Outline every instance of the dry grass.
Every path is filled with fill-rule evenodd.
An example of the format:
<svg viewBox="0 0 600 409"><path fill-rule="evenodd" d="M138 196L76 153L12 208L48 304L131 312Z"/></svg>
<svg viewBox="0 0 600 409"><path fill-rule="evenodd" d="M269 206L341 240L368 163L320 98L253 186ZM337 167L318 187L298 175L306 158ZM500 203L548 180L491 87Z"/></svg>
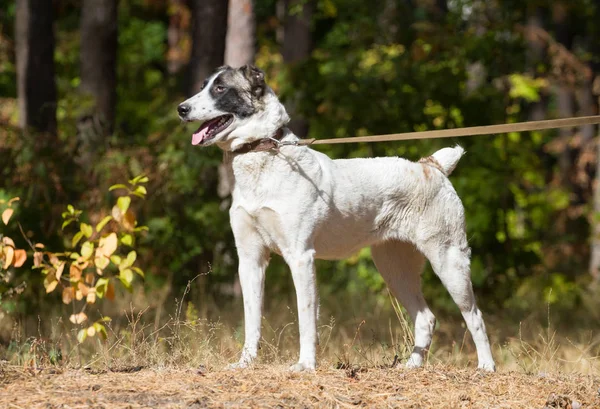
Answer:
<svg viewBox="0 0 600 409"><path fill-rule="evenodd" d="M131 373L104 371L67 370L63 372L29 371L5 367L0 378L0 406L4 408L172 408L271 408L329 407L334 408L359 407L388 408L542 408L551 394L563 395L577 402L584 408L600 408L599 377L579 375L530 375L512 372L485 374L472 369L458 369L446 366L433 366L418 370L362 368L336 370L329 367L321 368L315 373L290 374L284 366L260 366L254 369L233 371L207 369L203 367L186 370L162 370L144 369Z"/></svg>
<svg viewBox="0 0 600 409"><path fill-rule="evenodd" d="M500 372L496 374L484 374L476 370L476 354L470 337L459 321L442 320L424 370L390 369L391 362L407 359L412 341L411 327L402 309L394 302L395 310L372 310L371 315L347 316L339 325L332 319L319 327L320 338L319 367L316 373L292 374L287 369L297 356L298 348L297 324L293 308L278 308L279 315L264 320L259 364L252 370L230 371L223 369L238 357L242 340L239 312L235 312L238 320L216 321L199 317L192 304L179 304L166 320L157 321L147 309L129 307L123 318L110 324L109 340L103 343L97 340L78 346L75 339L76 329L70 333L67 326L53 325L54 336L14 340L17 347L11 354L5 353L9 361L0 362L0 408L142 408L263 407L486 408L543 408L550 395L565 396L564 400L550 400L549 408L577 409L581 408L600 409L600 338L592 333L582 331L560 335L549 326L543 327L538 323L504 329L512 338L491 332L493 351ZM500 324L492 323L489 328L501 328ZM56 351L60 351L60 359L56 360Z"/></svg>

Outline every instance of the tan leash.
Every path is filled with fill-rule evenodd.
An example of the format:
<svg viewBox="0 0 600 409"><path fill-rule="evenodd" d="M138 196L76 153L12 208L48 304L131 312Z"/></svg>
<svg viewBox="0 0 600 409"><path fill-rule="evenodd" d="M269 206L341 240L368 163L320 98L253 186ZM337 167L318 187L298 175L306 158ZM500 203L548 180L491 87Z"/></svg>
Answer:
<svg viewBox="0 0 600 409"><path fill-rule="evenodd" d="M298 141L297 145L341 144L347 143L396 141L426 139L457 137L480 135L487 135L514 132L522 132L561 128L574 127L586 125L600 124L600 114L595 116L575 117L549 120L533 121L494 125L457 128L451 129L410 132L391 134L367 136L324 139L303 139Z"/></svg>

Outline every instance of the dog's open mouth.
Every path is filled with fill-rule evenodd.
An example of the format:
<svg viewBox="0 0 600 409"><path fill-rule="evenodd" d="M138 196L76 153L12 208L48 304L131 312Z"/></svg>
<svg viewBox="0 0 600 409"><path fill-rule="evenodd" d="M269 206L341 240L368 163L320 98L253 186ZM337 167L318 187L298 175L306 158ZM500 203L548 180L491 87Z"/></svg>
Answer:
<svg viewBox="0 0 600 409"><path fill-rule="evenodd" d="M192 141L192 145L198 145L206 142L214 138L221 132L227 128L233 121L233 115L227 114L204 122L197 131L193 134Z"/></svg>

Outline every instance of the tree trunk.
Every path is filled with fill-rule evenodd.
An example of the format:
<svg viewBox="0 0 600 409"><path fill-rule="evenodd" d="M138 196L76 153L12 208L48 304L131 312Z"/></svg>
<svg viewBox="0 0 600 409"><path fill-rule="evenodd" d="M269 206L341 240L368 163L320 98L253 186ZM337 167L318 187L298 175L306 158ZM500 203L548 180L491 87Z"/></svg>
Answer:
<svg viewBox="0 0 600 409"><path fill-rule="evenodd" d="M568 6L561 2L555 2L552 9L556 40L568 50L571 51L573 43L573 31L570 22ZM561 171L561 177L564 185L572 190L574 186L571 182L571 172L573 165L573 159L576 154L570 147L570 142L574 134L574 129L563 128L558 132L565 145L563 150L560 154L558 163ZM572 85L560 78L557 90L558 115L562 118L571 117L575 115L575 98Z"/></svg>
<svg viewBox="0 0 600 409"><path fill-rule="evenodd" d="M54 135L56 134L56 87L55 83L54 54L53 11L51 0L17 0L16 7L16 20L15 24L18 101L20 118L19 123L23 129L31 128Z"/></svg>
<svg viewBox="0 0 600 409"><path fill-rule="evenodd" d="M190 94L194 94L199 91L205 79L218 67L223 65L225 50L225 41L227 29L228 1L224 0L192 0L192 48L190 66Z"/></svg>
<svg viewBox="0 0 600 409"><path fill-rule="evenodd" d="M290 13L290 8L297 5L302 0L280 0L279 10L284 15L279 17L283 19L283 30L282 53L284 62L292 67L301 62L309 57L313 47L312 38L311 22L315 9L315 1L309 0L303 3L301 12L293 14ZM297 135L304 138L308 133L308 121L297 114L297 106L302 97L301 93L297 93L286 100L286 107L291 119L289 126L292 131Z"/></svg>
<svg viewBox="0 0 600 409"><path fill-rule="evenodd" d="M224 63L233 67L239 67L248 64L253 64L255 56L255 21L252 0L229 0L228 20Z"/></svg>
<svg viewBox="0 0 600 409"><path fill-rule="evenodd" d="M111 133L114 127L115 114L117 77L116 70L118 35L117 6L118 0L83 0L80 24L81 40L80 66L81 70L81 92L94 98L94 106L92 114L95 124L101 124L101 137Z"/></svg>
<svg viewBox="0 0 600 409"><path fill-rule="evenodd" d="M283 24L284 28L282 51L282 55L285 63L292 64L299 62L309 57L312 47L312 38L311 23L315 8L314 1L308 1L304 2L301 13L290 14L290 8L303 1L297 0L283 0L284 8Z"/></svg>
<svg viewBox="0 0 600 409"><path fill-rule="evenodd" d="M229 0L228 19L225 51L224 64L237 68L247 64L254 64L255 54L255 31L256 27L252 0ZM218 172L219 178L217 192L220 198L225 198L231 194L231 186L227 171L226 157L219 166Z"/></svg>
<svg viewBox="0 0 600 409"><path fill-rule="evenodd" d="M594 191L593 198L593 212L590 218L590 222L592 226L591 249L591 253L589 271L596 285L600 285L600 223L597 216L600 215L600 126L595 126L593 132L596 139L596 167L595 178L593 186ZM591 89L595 100L594 114L598 114L600 110L600 62L596 59L590 63L592 71ZM596 56L600 55L600 40L598 39L599 29L594 27L595 32L587 33L591 46L591 54ZM600 0L596 0L596 19L600 18Z"/></svg>

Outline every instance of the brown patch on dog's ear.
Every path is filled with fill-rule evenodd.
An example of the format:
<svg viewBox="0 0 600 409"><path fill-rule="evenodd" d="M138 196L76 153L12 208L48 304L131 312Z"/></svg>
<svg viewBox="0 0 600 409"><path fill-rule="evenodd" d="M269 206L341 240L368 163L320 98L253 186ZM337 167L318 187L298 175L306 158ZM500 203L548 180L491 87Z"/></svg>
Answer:
<svg viewBox="0 0 600 409"><path fill-rule="evenodd" d="M265 80L265 74L263 71L252 65L245 65L239 69L244 76L249 82L251 86L251 90L253 95L257 97L261 97L264 93L266 85Z"/></svg>

